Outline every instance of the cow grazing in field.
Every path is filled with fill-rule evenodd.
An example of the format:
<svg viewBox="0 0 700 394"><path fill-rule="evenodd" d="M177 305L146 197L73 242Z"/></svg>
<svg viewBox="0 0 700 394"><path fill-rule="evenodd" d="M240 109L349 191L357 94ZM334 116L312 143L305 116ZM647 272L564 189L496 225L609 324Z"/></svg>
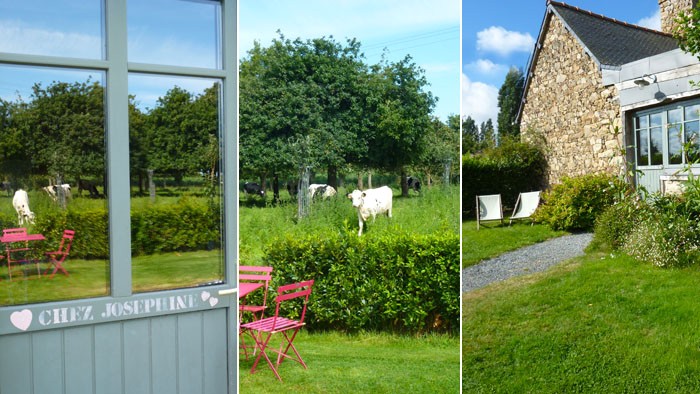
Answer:
<svg viewBox="0 0 700 394"><path fill-rule="evenodd" d="M62 189L64 195L66 199L71 198L71 189L69 184L64 184L60 185L50 185L48 186L43 188L49 195L52 199L53 201L57 201L59 190L59 188Z"/></svg>
<svg viewBox="0 0 700 394"><path fill-rule="evenodd" d="M409 189L412 189L419 193L420 193L421 188L421 184L418 178L410 176L407 178L407 182Z"/></svg>
<svg viewBox="0 0 700 394"><path fill-rule="evenodd" d="M319 196L325 199L333 196L337 194L336 190L332 186L325 184L311 184L308 189L310 200L317 196Z"/></svg>
<svg viewBox="0 0 700 394"><path fill-rule="evenodd" d="M26 191L22 189L18 189L15 193L13 199L13 205L18 215L18 224L23 225L27 221L30 223L34 224L35 214L29 209L28 195Z"/></svg>
<svg viewBox="0 0 700 394"><path fill-rule="evenodd" d="M90 198L100 198L100 194L97 189L95 183L89 181L83 180L79 180L78 183L78 191L79 195L82 195L82 190L86 190L90 193Z"/></svg>
<svg viewBox="0 0 700 394"><path fill-rule="evenodd" d="M265 192L259 184L251 182L246 182L243 186L243 190L246 195L251 194L258 195L264 198L265 196Z"/></svg>
<svg viewBox="0 0 700 394"><path fill-rule="evenodd" d="M383 186L375 189L369 189L364 191L356 190L346 196L352 200L353 207L357 208L358 212L359 226L358 236L361 236L364 224L370 216L374 220L378 214L386 213L390 219L392 216L392 190L387 186Z"/></svg>

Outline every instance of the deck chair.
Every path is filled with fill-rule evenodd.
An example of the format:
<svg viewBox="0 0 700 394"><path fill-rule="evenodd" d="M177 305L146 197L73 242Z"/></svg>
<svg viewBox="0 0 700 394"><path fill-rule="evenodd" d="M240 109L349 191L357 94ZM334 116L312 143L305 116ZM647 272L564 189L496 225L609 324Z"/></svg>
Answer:
<svg viewBox="0 0 700 394"><path fill-rule="evenodd" d="M289 358L300 363L306 369L307 367L293 343L295 338L299 331L305 324L304 320L308 302L311 293L314 280L310 280L277 287L277 292L275 312L272 316L241 325L242 329L249 331L256 342L256 347L260 350L251 369L251 374L254 373L261 358L264 357L267 363L274 373L278 380L282 381L278 371L279 366L284 359ZM271 350L268 346L273 335L282 333L283 339L278 350ZM284 310L291 314L286 318L280 314L281 304L285 304ZM277 361L273 363L267 353L272 352L277 354ZM288 308L290 304L301 304L296 308ZM290 348L295 355L289 354Z"/></svg>
<svg viewBox="0 0 700 394"><path fill-rule="evenodd" d="M27 254L31 249L28 247L26 242L22 243L18 242L16 243L8 242L6 245L6 256L2 256L2 258L7 258L8 275L10 280L12 280L12 265L19 265L31 262ZM3 229L3 237L11 237L14 235L22 236L27 234L27 228L11 228L7 229ZM37 273L40 277L41 272L37 261L35 261L37 269ZM19 258L16 257L17 253L21 253Z"/></svg>
<svg viewBox="0 0 700 394"><path fill-rule="evenodd" d="M269 285L271 278L272 267L266 266L239 266L238 270L239 272L238 279L239 283L243 282L256 283L263 283L263 295L262 302L258 304L250 304L246 303L245 299L239 299L239 322L243 320L244 314L249 313L252 317L252 321L259 320L263 318L265 310L267 306L267 297ZM243 349L246 359L248 359L248 348L254 347L253 355L257 349L255 346L247 346L243 333L239 328L240 348Z"/></svg>
<svg viewBox="0 0 700 394"><path fill-rule="evenodd" d="M530 218L535 211L539 205L540 201L540 191L532 191L534 192L519 193L519 195L515 205L514 212L509 221L509 226L515 220Z"/></svg>
<svg viewBox="0 0 700 394"><path fill-rule="evenodd" d="M481 222L498 220L503 224L503 211L501 201L501 194L495 194L493 195L488 195L476 196L476 201L477 231L480 227Z"/></svg>
<svg viewBox="0 0 700 394"><path fill-rule="evenodd" d="M67 271L63 266L66 258L68 257L75 233L75 231L66 229L63 234L58 250L54 251L44 252L48 259L48 267L45 273L53 266L54 268L50 276L51 279L59 270L67 276L70 274Z"/></svg>

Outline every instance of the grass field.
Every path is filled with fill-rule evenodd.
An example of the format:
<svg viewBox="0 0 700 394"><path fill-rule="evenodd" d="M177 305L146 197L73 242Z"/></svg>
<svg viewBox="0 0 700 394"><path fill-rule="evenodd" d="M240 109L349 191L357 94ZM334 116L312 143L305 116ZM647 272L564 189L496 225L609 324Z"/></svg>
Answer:
<svg viewBox="0 0 700 394"><path fill-rule="evenodd" d="M246 360L241 352L239 364L240 393L277 393L281 392L330 393L459 393L459 338L447 336L404 337L386 334L365 333L352 335L338 333L310 334L303 331L294 342L308 367L304 369L300 364L288 360L283 362L279 371L284 383L279 382L263 359L254 374L249 373L254 361L252 357Z"/></svg>
<svg viewBox="0 0 700 394"><path fill-rule="evenodd" d="M586 256L556 266L544 273L510 279L463 295L463 393L505 393L522 392L553 393L576 392L690 393L700 391L700 302L700 268L659 269L624 256L589 252Z"/></svg>

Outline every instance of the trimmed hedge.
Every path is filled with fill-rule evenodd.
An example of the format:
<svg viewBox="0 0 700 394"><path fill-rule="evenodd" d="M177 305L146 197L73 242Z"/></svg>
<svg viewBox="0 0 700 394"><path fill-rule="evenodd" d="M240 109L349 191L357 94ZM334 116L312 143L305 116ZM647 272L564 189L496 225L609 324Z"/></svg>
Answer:
<svg viewBox="0 0 700 394"><path fill-rule="evenodd" d="M456 331L459 327L460 263L458 234L444 233L430 235L396 234L379 237L357 237L354 233L329 234L322 239L312 236L301 239L287 238L273 242L266 252L263 263L274 266L272 287L313 278L315 283L307 315L310 330L342 330L350 332L361 330L386 330L395 332Z"/></svg>
<svg viewBox="0 0 700 394"><path fill-rule="evenodd" d="M526 143L504 140L500 146L486 151L480 155L464 155L462 162L462 219L475 219L476 195L501 194L504 207L513 208L519 193L533 191L542 189L545 182L546 159L541 149L534 145Z"/></svg>
<svg viewBox="0 0 700 394"><path fill-rule="evenodd" d="M151 207L133 212L131 216L131 229L132 251L133 255L143 255L163 252L205 250L220 247L221 238L217 212L213 212L206 205L185 199L177 204ZM64 229L74 229L76 233L71 251L72 257L84 259L109 259L108 213L105 209L74 211L70 210L46 212L37 219L30 231L44 234L52 247L57 247ZM1 223L13 223L4 227L16 227L16 217L0 217Z"/></svg>

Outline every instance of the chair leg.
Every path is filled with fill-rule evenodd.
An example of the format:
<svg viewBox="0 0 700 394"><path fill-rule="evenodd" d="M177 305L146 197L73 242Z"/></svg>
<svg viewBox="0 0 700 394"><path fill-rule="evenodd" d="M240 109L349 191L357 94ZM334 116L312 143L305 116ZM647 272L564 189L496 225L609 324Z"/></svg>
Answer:
<svg viewBox="0 0 700 394"><path fill-rule="evenodd" d="M301 356L294 345L293 346L293 341L298 333L300 328L297 328L292 335L290 339L288 336L286 331L282 333L284 337L287 341L287 346L283 352L281 347L285 346L283 342L280 346L280 351L278 354L277 365L280 365L285 358L289 358L300 363L306 370L307 367ZM296 356L296 358L288 355L288 350L291 348Z"/></svg>
<svg viewBox="0 0 700 394"><path fill-rule="evenodd" d="M256 345L260 348L260 352L256 358L254 363L251 369L251 374L254 374L261 357L264 357L268 365L272 370L278 380L282 381L281 377L278 372L277 369L268 356L266 350L268 344L273 334L269 332L264 341L258 341L256 338ZM262 333L258 333L261 335L262 337Z"/></svg>

